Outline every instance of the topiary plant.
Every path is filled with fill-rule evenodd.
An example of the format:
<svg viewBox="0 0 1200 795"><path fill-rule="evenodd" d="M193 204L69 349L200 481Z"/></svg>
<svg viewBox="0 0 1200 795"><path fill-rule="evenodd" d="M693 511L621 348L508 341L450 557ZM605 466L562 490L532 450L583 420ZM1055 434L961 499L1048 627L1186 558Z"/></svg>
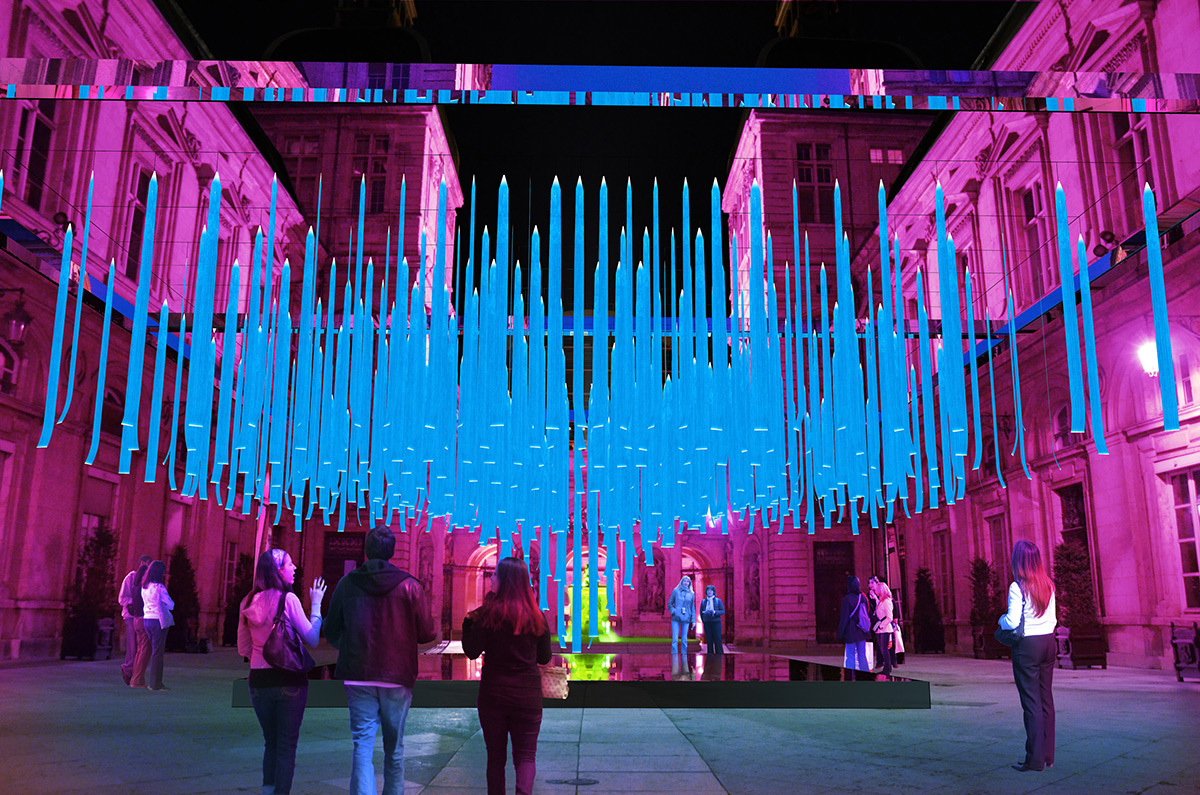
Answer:
<svg viewBox="0 0 1200 795"><path fill-rule="evenodd" d="M973 627L985 627L994 622L999 614L994 612L995 572L990 563L982 557L976 557L971 561L969 579L971 586L971 603L970 622Z"/></svg>
<svg viewBox="0 0 1200 795"><path fill-rule="evenodd" d="M168 591L175 605L173 612L174 624L168 631L166 648L173 651L184 651L192 637L194 623L198 622L200 608L196 585L195 572L185 546L178 544L172 550L168 565Z"/></svg>
<svg viewBox="0 0 1200 795"><path fill-rule="evenodd" d="M115 579L116 537L112 531L101 524L88 538L82 547L76 569L74 585L67 600L61 657L95 657L98 621L105 618L114 619L117 611Z"/></svg>
<svg viewBox="0 0 1200 795"><path fill-rule="evenodd" d="M227 646L235 646L237 642L237 633L240 610L241 599L250 592L253 585L253 559L249 554L241 553L238 557L235 572L235 579L232 589L227 595L222 636L222 645Z"/></svg>
<svg viewBox="0 0 1200 795"><path fill-rule="evenodd" d="M945 648L944 628L941 610L934 591L932 572L927 568L923 567L917 571L915 587L915 604L913 614L916 645L921 652L944 652Z"/></svg>
<svg viewBox="0 0 1200 795"><path fill-rule="evenodd" d="M1099 617L1094 598L1092 579L1087 549L1077 542L1064 542L1055 548L1054 554L1053 577L1059 624L1076 631L1098 629L1100 625Z"/></svg>

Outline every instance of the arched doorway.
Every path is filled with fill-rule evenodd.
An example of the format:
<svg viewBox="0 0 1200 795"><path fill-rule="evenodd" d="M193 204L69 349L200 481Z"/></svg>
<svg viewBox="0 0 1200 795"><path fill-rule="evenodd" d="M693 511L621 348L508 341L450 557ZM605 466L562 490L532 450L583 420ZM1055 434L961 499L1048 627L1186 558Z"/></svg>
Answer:
<svg viewBox="0 0 1200 795"><path fill-rule="evenodd" d="M608 606L607 554L603 547L597 550L598 565L593 570L589 548L584 547L582 551L584 568L582 602L580 607L582 620L581 635L585 642L591 637L590 578L594 576L598 578L597 587L597 611L598 625L595 637L602 641L613 641L617 639L613 629L613 624ZM574 598L574 558L568 560L565 582L566 592L564 603L567 630L571 632ZM551 613L555 612L558 607L551 605Z"/></svg>
<svg viewBox="0 0 1200 795"><path fill-rule="evenodd" d="M725 614L722 620L722 639L727 642L733 638L734 624L734 593L732 567L728 561L713 561L704 552L690 547L682 547L681 552L681 575L690 577L696 596L697 623L696 630L697 637L703 638L703 625L699 618L700 602L704 597L707 586L712 585L725 607Z"/></svg>

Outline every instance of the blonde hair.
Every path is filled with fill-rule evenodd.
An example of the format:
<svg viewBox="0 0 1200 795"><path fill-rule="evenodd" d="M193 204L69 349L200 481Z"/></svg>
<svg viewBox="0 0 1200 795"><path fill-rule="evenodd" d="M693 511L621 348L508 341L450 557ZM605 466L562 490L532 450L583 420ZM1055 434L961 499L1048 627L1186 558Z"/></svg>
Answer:
<svg viewBox="0 0 1200 795"><path fill-rule="evenodd" d="M892 591L888 585L882 581L876 580L875 586L881 602L884 599L893 599Z"/></svg>

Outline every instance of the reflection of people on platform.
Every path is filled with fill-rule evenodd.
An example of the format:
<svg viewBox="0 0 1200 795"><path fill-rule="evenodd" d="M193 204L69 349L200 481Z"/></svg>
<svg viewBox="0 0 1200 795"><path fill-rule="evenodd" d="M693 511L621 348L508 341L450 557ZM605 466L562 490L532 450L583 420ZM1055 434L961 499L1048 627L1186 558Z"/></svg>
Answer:
<svg viewBox="0 0 1200 795"><path fill-rule="evenodd" d="M725 612L722 600L716 597L715 586L707 585L705 593L705 597L701 604L700 613L707 645L707 653L711 655L724 653L721 634L722 630L721 619Z"/></svg>
<svg viewBox="0 0 1200 795"><path fill-rule="evenodd" d="M687 638L689 629L695 625L695 595L692 589L690 577L685 575L671 594L668 604L668 608L670 612L672 636L672 652L679 651L687 652Z"/></svg>
<svg viewBox="0 0 1200 795"><path fill-rule="evenodd" d="M867 600L862 593L859 577L851 575L848 578L848 592L841 603L841 613L837 633L837 639L845 644L845 654L844 667L851 670L869 672L871 667L866 654L866 647L872 622L868 612Z"/></svg>
<svg viewBox="0 0 1200 795"><path fill-rule="evenodd" d="M671 674L672 680L691 680L691 673L687 656L686 650L681 654L677 653L673 650L671 656Z"/></svg>

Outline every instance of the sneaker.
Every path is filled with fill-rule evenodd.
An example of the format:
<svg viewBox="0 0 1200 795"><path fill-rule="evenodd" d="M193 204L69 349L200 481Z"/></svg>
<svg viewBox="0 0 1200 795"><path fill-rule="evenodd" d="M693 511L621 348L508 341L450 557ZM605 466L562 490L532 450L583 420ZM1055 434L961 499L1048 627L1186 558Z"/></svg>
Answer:
<svg viewBox="0 0 1200 795"><path fill-rule="evenodd" d="M152 692L160 692L167 691L171 688L165 686L161 686L157 688L152 688L147 685L146 689Z"/></svg>

